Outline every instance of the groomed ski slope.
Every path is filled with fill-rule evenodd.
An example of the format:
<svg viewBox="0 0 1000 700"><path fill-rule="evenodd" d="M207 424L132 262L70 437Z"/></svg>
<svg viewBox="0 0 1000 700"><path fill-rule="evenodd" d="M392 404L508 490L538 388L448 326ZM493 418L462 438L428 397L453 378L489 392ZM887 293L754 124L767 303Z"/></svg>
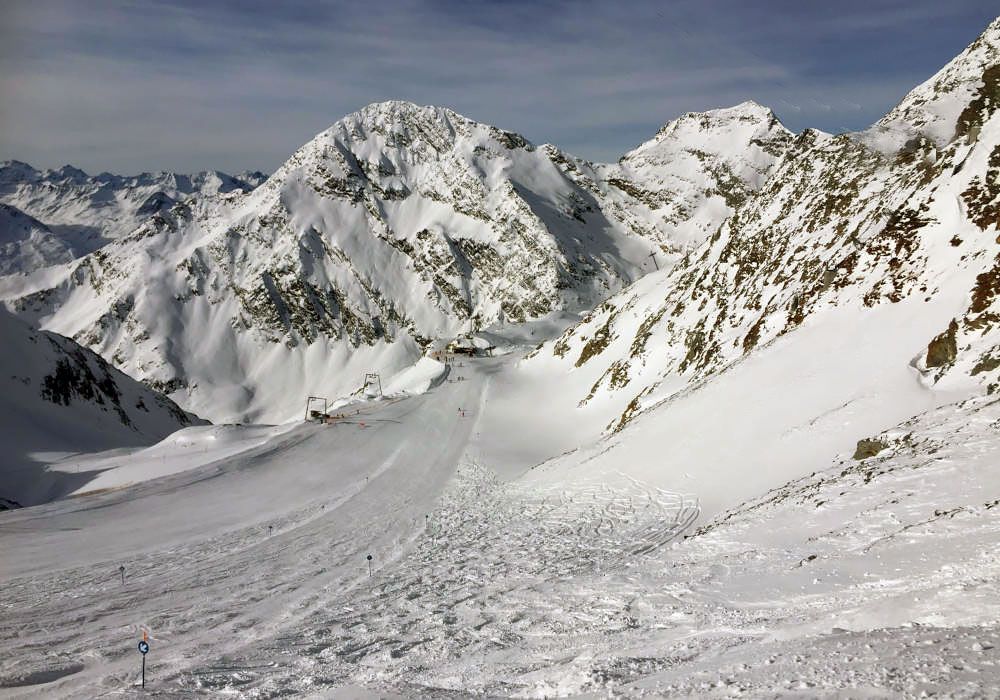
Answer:
<svg viewBox="0 0 1000 700"><path fill-rule="evenodd" d="M305 424L242 454L153 481L7 514L0 526L0 549L3 553L3 678L25 673L32 664L49 669L54 657L80 658L83 668L64 686L66 695L91 695L127 685L137 669L131 641L144 624L150 631L158 662L175 673L229 647L236 648L298 626L296 621L318 601L342 594L368 579L365 556L371 552L376 567L386 567L416 537L462 455L476 417L473 409L461 420L458 407L475 409L484 381L471 378L467 381L444 382L435 392L372 408L332 425ZM118 565L126 566L126 584L121 586ZM46 686L41 694L58 693L61 686Z"/></svg>
<svg viewBox="0 0 1000 700"><path fill-rule="evenodd" d="M584 485L573 495L533 490L528 501L513 508L504 488L491 472L466 460L491 377L508 359L462 361L425 394L343 407L344 418L330 425L306 424L288 429L241 429L248 450L211 460L233 446L198 449L219 427L188 429L145 451L80 461L84 470L109 469L72 498L5 514L1 529L4 633L0 639L0 693L76 697L130 689L138 678L134 642L149 632L159 689L196 691L241 684L224 673L220 682L207 659L272 653L277 648L297 649L334 601L347 606L393 579L397 568L409 579L415 568L429 567L434 578L457 563L459 574L444 576L443 591L496 573L487 561L477 570L477 549L495 550L497 533L507 533L515 548L563 542L566 549L520 562L532 576L590 568L596 561L660 547L692 524L698 513L697 503L636 484L615 491L600 483ZM177 453L189 444L194 446L185 471ZM292 683L284 674L265 674L264 683ZM428 603L410 592L406 596L417 608ZM371 554L375 578L369 578L366 555ZM428 541L434 561L425 561ZM405 555L420 552L416 563Z"/></svg>
<svg viewBox="0 0 1000 700"><path fill-rule="evenodd" d="M510 358L465 360L425 394L343 408L348 417L333 425L306 424L273 433L263 444L183 472L6 514L0 521L0 697L217 697L448 697L470 693L540 697L616 692L728 697L734 694L827 695L848 687L850 697L945 692L958 697L990 697L1000 692L1000 577L998 488L1000 403L984 399L932 411L880 436L887 450L867 461L843 460L730 511L693 539L684 539L699 513L699 499L650 487L623 474L585 473L559 484L498 476L484 464L500 447L482 419ZM137 643L145 629L150 637L146 691L140 691Z"/></svg>

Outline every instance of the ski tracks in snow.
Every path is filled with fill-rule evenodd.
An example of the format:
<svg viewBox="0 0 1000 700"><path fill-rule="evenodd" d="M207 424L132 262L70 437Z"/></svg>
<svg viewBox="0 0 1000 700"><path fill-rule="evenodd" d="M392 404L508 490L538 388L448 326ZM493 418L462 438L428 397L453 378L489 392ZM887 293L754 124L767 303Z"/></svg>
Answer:
<svg viewBox="0 0 1000 700"><path fill-rule="evenodd" d="M436 509L426 515L426 528L407 555L310 614L294 634L275 637L241 655L181 675L175 681L192 692L238 690L265 695L306 692L353 683L407 687L416 692L478 689L488 692L524 692L526 680L512 684L502 676L530 674L534 669L524 663L526 647L549 659L572 638L600 637L636 626L629 609L636 603L637 592L608 593L608 579L682 535L698 515L697 501L622 478L620 484L582 483L572 488L536 488L516 482L504 483L485 467L469 464L462 466Z"/></svg>

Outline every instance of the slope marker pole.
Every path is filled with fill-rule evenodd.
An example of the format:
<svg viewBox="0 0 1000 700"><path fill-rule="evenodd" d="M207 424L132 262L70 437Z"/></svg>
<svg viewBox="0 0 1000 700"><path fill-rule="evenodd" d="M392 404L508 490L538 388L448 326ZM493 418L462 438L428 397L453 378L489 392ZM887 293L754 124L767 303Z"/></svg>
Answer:
<svg viewBox="0 0 1000 700"><path fill-rule="evenodd" d="M146 655L149 651L148 636L147 632L143 630L143 639L138 644L138 649L142 657L141 674L141 680L142 688L145 689L145 675Z"/></svg>

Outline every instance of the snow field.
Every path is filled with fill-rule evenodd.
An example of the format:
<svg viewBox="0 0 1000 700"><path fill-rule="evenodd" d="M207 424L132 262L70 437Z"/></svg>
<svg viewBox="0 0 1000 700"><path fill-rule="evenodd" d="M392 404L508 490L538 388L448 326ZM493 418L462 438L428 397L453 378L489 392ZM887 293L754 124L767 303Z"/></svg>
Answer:
<svg viewBox="0 0 1000 700"><path fill-rule="evenodd" d="M1000 456L986 429L1000 424L999 404L982 401L931 412L886 434L887 453L863 462L850 460L784 486L720 518L696 537L677 540L685 531L685 500L622 478L631 488L619 489L593 479L541 492L523 480L505 482L476 464L463 465L407 554L364 584L316 609L302 630L226 659L226 664L176 679L187 690L237 691L246 695L321 693L359 686L426 698L458 693L544 697L620 691L626 696L674 694L719 697L744 694L883 696L943 692L960 697L990 697L1000 689L1000 557L994 546L1000 534L1000 474L987 472ZM647 550L635 551L650 529L658 533Z"/></svg>
<svg viewBox="0 0 1000 700"><path fill-rule="evenodd" d="M876 695L944 691L959 696L992 696L1000 687L997 635L1000 622L1000 473L995 431L1000 424L1000 404L983 399L930 411L878 436L887 449L864 462L844 458L827 469L790 482L691 529L699 502L584 463L573 479L554 485L534 477L502 480L493 472L482 435L493 409L490 387L508 359L466 361L468 381L444 382L424 395L367 405L367 416L327 426L302 425L235 456L140 484L7 514L0 524L0 545L5 553L0 604L0 694L53 697L128 693L137 680L139 658L133 647L143 628L150 631L149 680L154 691L179 696L230 694L249 697L367 693L429 697L468 693L533 697L584 694L729 696L735 694ZM366 554L373 554L374 576L368 577ZM118 577L118 563L126 565L126 585Z"/></svg>

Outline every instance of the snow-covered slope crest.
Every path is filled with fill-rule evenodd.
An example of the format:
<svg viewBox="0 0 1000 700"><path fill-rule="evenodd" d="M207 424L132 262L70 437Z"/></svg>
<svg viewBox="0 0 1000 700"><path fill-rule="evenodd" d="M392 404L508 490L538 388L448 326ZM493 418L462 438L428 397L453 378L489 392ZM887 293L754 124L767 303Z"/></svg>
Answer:
<svg viewBox="0 0 1000 700"><path fill-rule="evenodd" d="M3 295L19 314L93 348L128 373L166 391L191 410L217 420L281 421L298 415L306 394L343 395L357 389L365 372L375 370L389 377L415 362L435 337L448 339L465 330L541 317L554 311L586 309L639 276L657 244L633 232L627 224L603 212L597 198L558 168L549 149L537 149L521 136L472 121L446 109L390 102L372 105L341 120L299 149L269 180L243 198L217 206L205 197L172 205L129 234L59 272L4 286Z"/></svg>
<svg viewBox="0 0 1000 700"><path fill-rule="evenodd" d="M0 202L15 207L41 222L50 229L50 237L75 257L86 254L131 231L154 215L168 210L176 204L197 197L217 198L250 191L267 177L260 172L250 172L234 177L218 171L205 171L189 175L165 172L145 173L133 176L120 176L104 172L93 176L70 165L55 169L38 170L25 163L13 160L0 162ZM18 257L0 256L0 275L15 272L30 273L40 265L64 262L45 255L46 245L41 245L34 254ZM4 222L0 220L0 235L8 236Z"/></svg>
<svg viewBox="0 0 1000 700"><path fill-rule="evenodd" d="M197 417L185 412L163 395L151 390L115 369L97 355L67 338L48 332L34 330L4 309L0 309L1 364L4 368L3 389L0 393L0 413L3 417L4 462L0 475L0 503L30 505L66 495L93 475L61 474L43 470L47 454L101 450L150 444L183 427L202 422Z"/></svg>
<svg viewBox="0 0 1000 700"><path fill-rule="evenodd" d="M915 88L891 111L868 130L856 136L871 147L892 154L914 139L926 138L939 147L943 147L955 138L970 134L974 138L986 115L995 110L1000 102L1000 16L987 27L981 36L931 78Z"/></svg>

